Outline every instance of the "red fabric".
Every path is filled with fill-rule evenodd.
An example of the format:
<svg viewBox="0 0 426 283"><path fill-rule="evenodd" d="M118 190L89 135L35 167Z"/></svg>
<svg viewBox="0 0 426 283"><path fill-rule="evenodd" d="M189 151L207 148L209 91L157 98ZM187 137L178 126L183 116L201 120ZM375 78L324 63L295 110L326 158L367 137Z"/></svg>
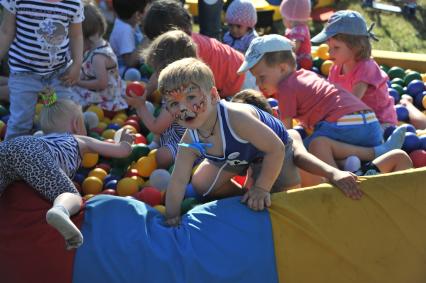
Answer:
<svg viewBox="0 0 426 283"><path fill-rule="evenodd" d="M62 282L72 282L73 263L75 251L66 251L63 237L55 230L48 225L45 220L45 215L47 211L51 206L50 202L42 198L29 186L23 182L17 182L8 187L0 198L0 282L24 283L33 282L53 283ZM73 217L74 223L80 228L83 220L83 212Z"/></svg>

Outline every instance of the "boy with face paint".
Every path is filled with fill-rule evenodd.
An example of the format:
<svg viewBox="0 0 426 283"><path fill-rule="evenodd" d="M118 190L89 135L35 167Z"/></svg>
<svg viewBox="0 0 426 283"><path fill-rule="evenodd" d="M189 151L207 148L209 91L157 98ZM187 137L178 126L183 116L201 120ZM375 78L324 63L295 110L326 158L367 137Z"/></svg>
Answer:
<svg viewBox="0 0 426 283"><path fill-rule="evenodd" d="M282 191L296 185L300 182L298 173L292 161L292 149L292 141L282 123L271 115L250 105L228 102L220 100L215 86L212 71L202 62L193 58L185 58L168 65L159 75L159 90L164 97L167 109L178 123L187 129L180 144L172 177L167 190L166 199L166 224L174 226L180 224L180 206L185 194L186 186L190 180L194 161L200 157L205 159L199 166L190 181L196 193L204 197L213 198L244 194L242 200L253 210L262 210L271 204L270 193ZM257 171L253 173L254 185L249 191L243 191L232 182L231 178L245 172L250 164L260 164Z"/></svg>

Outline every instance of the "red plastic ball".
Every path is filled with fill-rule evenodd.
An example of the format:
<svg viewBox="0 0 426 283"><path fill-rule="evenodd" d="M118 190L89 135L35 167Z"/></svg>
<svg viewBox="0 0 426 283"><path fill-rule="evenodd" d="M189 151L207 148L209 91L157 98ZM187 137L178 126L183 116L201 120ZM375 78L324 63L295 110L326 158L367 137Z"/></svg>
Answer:
<svg viewBox="0 0 426 283"><path fill-rule="evenodd" d="M129 96L141 96L143 95L145 91L145 87L142 83L135 81L127 84L126 91L126 95Z"/></svg>
<svg viewBox="0 0 426 283"><path fill-rule="evenodd" d="M138 133L134 135L135 138L134 143L137 144L147 144L147 140L142 134Z"/></svg>
<svg viewBox="0 0 426 283"><path fill-rule="evenodd" d="M162 195L160 191L153 187L146 187L142 189L136 196L137 199L146 203L153 207L157 205L163 204L162 203Z"/></svg>
<svg viewBox="0 0 426 283"><path fill-rule="evenodd" d="M413 163L413 166L416 168L422 167L426 166L426 150L424 150L418 149L420 150L415 150L410 153L409 155Z"/></svg>
<svg viewBox="0 0 426 283"><path fill-rule="evenodd" d="M112 195L117 195L117 194L116 190L112 189L106 189L102 191L101 194Z"/></svg>

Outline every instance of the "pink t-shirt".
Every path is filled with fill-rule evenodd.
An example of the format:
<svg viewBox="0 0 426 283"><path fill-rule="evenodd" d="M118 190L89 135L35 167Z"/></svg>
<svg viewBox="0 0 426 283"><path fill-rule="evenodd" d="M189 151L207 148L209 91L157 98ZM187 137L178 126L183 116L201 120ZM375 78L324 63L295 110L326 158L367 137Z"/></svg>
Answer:
<svg viewBox="0 0 426 283"><path fill-rule="evenodd" d="M351 92L356 83L363 82L369 85L364 95L361 100L375 111L375 113L380 123L384 123L397 124L397 116L394 107L394 99L389 95L387 83L389 77L384 73L373 59L359 61L353 69L348 74L342 74L342 65L333 65L329 73L329 81L339 87Z"/></svg>
<svg viewBox="0 0 426 283"><path fill-rule="evenodd" d="M296 40L301 42L297 54L296 52L297 60L299 60L303 58L311 58L311 40L309 28L306 24L301 24L291 28L291 29L287 28L285 32L285 36L289 39L292 40Z"/></svg>
<svg viewBox="0 0 426 283"><path fill-rule="evenodd" d="M279 83L278 92L279 107L282 119L287 118L297 118L303 125L309 129L313 129L316 124L322 121L335 122L342 116L363 110L371 110L367 105L347 91L337 88L325 79L319 77L316 73L303 69L294 72L288 77L284 79Z"/></svg>
<svg viewBox="0 0 426 283"><path fill-rule="evenodd" d="M222 43L215 39L193 32L191 36L197 46L197 56L201 59L210 67L214 75L215 83L221 97L231 96L240 91L245 78L245 74L237 74L238 69L244 61L244 55L229 46Z"/></svg>

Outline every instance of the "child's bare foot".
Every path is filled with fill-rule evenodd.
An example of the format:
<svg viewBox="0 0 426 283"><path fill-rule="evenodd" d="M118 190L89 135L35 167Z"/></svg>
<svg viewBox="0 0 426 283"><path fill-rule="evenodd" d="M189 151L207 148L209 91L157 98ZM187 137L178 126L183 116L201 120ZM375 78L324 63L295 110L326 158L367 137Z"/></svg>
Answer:
<svg viewBox="0 0 426 283"><path fill-rule="evenodd" d="M81 233L71 220L69 216L68 212L64 207L60 206L54 206L48 211L46 215L46 219L47 223L57 229L59 233L63 236L66 242L66 249L69 250L79 247L83 242L83 237Z"/></svg>

